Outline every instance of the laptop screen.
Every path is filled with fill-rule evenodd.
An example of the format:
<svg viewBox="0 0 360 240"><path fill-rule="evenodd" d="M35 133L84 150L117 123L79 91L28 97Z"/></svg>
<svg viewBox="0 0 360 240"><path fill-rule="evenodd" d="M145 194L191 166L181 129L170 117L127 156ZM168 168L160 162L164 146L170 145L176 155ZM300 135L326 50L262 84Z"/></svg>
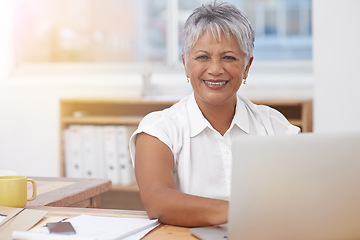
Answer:
<svg viewBox="0 0 360 240"><path fill-rule="evenodd" d="M228 233L228 239L265 240L298 239L315 240L330 239L360 239L360 132L354 133L309 133L287 136L247 137L236 139L233 143L232 190L230 201Z"/></svg>

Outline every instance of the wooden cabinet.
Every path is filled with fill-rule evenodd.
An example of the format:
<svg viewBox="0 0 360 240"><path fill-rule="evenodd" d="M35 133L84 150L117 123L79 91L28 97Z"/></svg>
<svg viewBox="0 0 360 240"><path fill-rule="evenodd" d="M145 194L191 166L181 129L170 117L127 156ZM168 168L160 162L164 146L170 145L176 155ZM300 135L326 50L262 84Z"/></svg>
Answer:
<svg viewBox="0 0 360 240"><path fill-rule="evenodd" d="M166 108L174 104L177 101L159 101L136 99L90 99L81 98L77 99L61 99L60 102L60 175L65 177L65 163L64 140L64 130L72 124L111 125L116 125L137 126L141 119L148 113ZM131 186L113 186L113 190L137 191L137 185L133 185Z"/></svg>
<svg viewBox="0 0 360 240"><path fill-rule="evenodd" d="M164 109L174 104L176 100L155 100L133 99L97 99L76 98L72 99L60 99L60 175L65 176L64 140L64 131L69 125L74 124L112 125L129 125L136 126L145 115L151 112ZM312 131L312 100L253 100L254 103L267 105L276 109L283 113L288 119L292 123L302 128L303 133ZM137 185L132 186L113 186L113 190L118 191L137 191Z"/></svg>

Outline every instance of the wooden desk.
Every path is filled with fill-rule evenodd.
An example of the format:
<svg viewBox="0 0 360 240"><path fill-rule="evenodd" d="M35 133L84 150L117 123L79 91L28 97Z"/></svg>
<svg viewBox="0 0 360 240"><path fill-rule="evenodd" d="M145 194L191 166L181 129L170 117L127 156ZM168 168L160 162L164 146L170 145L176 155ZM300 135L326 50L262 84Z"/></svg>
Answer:
<svg viewBox="0 0 360 240"><path fill-rule="evenodd" d="M100 216L119 217L128 217L147 218L146 211L120 210L105 209L83 208L74 208L68 207L66 208L58 207L36 206L34 207L30 207L28 208L48 211L46 217L36 226L42 226L46 224L46 222L57 220L65 218L69 218L77 216L83 214ZM167 239L176 240L194 240L199 239L190 234L189 228L172 226L168 225L160 225L149 233L142 239L147 240L169 240Z"/></svg>
<svg viewBox="0 0 360 240"><path fill-rule="evenodd" d="M45 206L64 207L82 207L101 208L101 194L112 189L111 181L104 179L90 179L64 178L42 177L28 177L35 180L37 185L37 195L36 199L27 203L27 207ZM28 194L32 194L32 188L29 187Z"/></svg>

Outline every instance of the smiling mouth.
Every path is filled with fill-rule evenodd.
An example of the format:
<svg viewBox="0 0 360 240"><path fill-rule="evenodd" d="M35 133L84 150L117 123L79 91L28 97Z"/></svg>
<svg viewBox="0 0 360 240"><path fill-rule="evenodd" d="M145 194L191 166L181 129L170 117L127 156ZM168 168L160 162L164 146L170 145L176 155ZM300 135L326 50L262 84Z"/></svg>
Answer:
<svg viewBox="0 0 360 240"><path fill-rule="evenodd" d="M225 85L228 81L208 81L204 80L205 83L212 86L221 86Z"/></svg>

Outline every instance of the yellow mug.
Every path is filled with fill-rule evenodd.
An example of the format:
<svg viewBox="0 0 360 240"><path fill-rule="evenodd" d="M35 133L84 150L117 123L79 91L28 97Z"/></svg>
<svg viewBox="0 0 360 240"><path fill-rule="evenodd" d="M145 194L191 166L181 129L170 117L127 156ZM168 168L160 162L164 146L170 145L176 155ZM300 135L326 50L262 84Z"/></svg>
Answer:
<svg viewBox="0 0 360 240"><path fill-rule="evenodd" d="M24 176L0 176L0 206L4 206L21 208L26 207L27 201L31 201L35 199L37 194L36 182L32 179L30 179ZM32 183L33 190L32 197L28 199L27 192L27 185L28 181Z"/></svg>

